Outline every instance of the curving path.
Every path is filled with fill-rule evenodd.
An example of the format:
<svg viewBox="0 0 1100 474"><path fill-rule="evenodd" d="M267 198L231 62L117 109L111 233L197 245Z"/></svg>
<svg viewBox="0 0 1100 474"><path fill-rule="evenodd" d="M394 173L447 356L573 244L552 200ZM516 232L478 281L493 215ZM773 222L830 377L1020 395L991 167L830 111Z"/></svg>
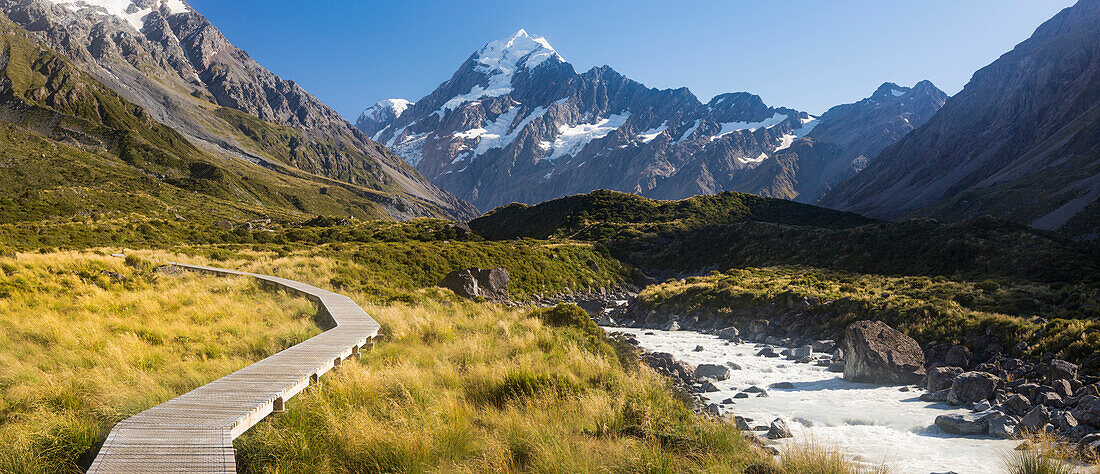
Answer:
<svg viewBox="0 0 1100 474"><path fill-rule="evenodd" d="M183 269L224 276L245 276L257 279L266 286L274 286L311 299L335 322L336 327L245 368L122 421L113 428L90 468L89 473L155 473L164 472L216 473L236 472L235 455L232 441L269 414L282 411L287 400L318 380L321 375L339 366L343 360L373 346L372 339L378 335L379 324L348 297L299 282L276 277L186 264L171 263Z"/></svg>

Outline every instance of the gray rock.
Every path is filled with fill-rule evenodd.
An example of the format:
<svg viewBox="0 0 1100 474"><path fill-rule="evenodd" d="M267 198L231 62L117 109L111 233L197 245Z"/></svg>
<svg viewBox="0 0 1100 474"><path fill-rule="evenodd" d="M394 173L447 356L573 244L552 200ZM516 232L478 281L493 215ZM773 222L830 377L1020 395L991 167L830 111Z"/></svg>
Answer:
<svg viewBox="0 0 1100 474"><path fill-rule="evenodd" d="M738 399L742 399L749 398L749 394L748 394L744 392L741 392L736 394L731 398Z"/></svg>
<svg viewBox="0 0 1100 474"><path fill-rule="evenodd" d="M735 424L738 430L743 431L752 431L751 423L752 419L739 416L735 416L734 419Z"/></svg>
<svg viewBox="0 0 1100 474"><path fill-rule="evenodd" d="M988 424L989 419L994 416L994 412L986 411L988 412L943 415L937 416L934 424L945 432L952 434L966 435L987 433L989 429Z"/></svg>
<svg viewBox="0 0 1100 474"><path fill-rule="evenodd" d="M1013 394L1007 398L1003 405L1005 407L1014 415L1021 416L1027 413L1031 407L1030 401L1025 397L1019 394Z"/></svg>
<svg viewBox="0 0 1100 474"><path fill-rule="evenodd" d="M509 300L509 273L503 268L484 269L476 268L469 268L453 271L447 275L439 282L438 286L449 289L458 295L465 298L475 298L480 296L493 301L503 302Z"/></svg>
<svg viewBox="0 0 1100 474"><path fill-rule="evenodd" d="M716 404L712 403L707 405L702 411L703 414L708 416L715 417L721 417L721 408Z"/></svg>
<svg viewBox="0 0 1100 474"><path fill-rule="evenodd" d="M780 383L770 384L770 388L777 389L781 389L788 390L796 388L791 382L778 382Z"/></svg>
<svg viewBox="0 0 1100 474"><path fill-rule="evenodd" d="M716 333L718 337L722 339L731 341L739 339L740 334L738 329L735 327L728 327L720 330Z"/></svg>
<svg viewBox="0 0 1100 474"><path fill-rule="evenodd" d="M741 366L735 363L731 362L726 362L726 366L730 368L730 370L742 370Z"/></svg>
<svg viewBox="0 0 1100 474"><path fill-rule="evenodd" d="M879 321L858 321L848 326L845 331L844 352L846 359L843 377L849 381L893 385L918 383L923 380L925 375L923 351L915 340Z"/></svg>
<svg viewBox="0 0 1100 474"><path fill-rule="evenodd" d="M743 392L748 393L760 393L765 392L765 390L759 387L754 385L755 386L751 386L743 391Z"/></svg>
<svg viewBox="0 0 1100 474"><path fill-rule="evenodd" d="M949 396L949 400L956 400L962 404L969 404L988 399L993 393L1000 381L997 377L991 374L983 372L966 372L956 377L951 386L951 392Z"/></svg>
<svg viewBox="0 0 1100 474"><path fill-rule="evenodd" d="M1068 380L1075 379L1077 376L1078 366L1066 361L1058 359L1054 359L1049 362L1048 367L1048 381L1063 380Z"/></svg>
<svg viewBox="0 0 1100 474"><path fill-rule="evenodd" d="M928 371L926 388L930 392L934 392L950 388L955 377L963 373L963 369L959 367L935 367Z"/></svg>
<svg viewBox="0 0 1100 474"><path fill-rule="evenodd" d="M703 392L707 393L711 393L720 391L720 389L709 380L703 383L701 388Z"/></svg>
<svg viewBox="0 0 1100 474"><path fill-rule="evenodd" d="M756 355L765 357L774 358L780 357L780 354L776 353L773 347L769 345L761 349Z"/></svg>
<svg viewBox="0 0 1100 474"><path fill-rule="evenodd" d="M1049 406L1055 408L1063 408L1065 404L1061 397L1056 393L1052 391L1038 393L1035 398L1035 403L1037 404Z"/></svg>
<svg viewBox="0 0 1100 474"><path fill-rule="evenodd" d="M972 408L973 411L980 412L989 410L992 408L990 404L987 400L983 400L974 404Z"/></svg>
<svg viewBox="0 0 1100 474"><path fill-rule="evenodd" d="M693 352L701 352L705 350L705 348L701 345L697 345L693 350Z"/></svg>
<svg viewBox="0 0 1100 474"><path fill-rule="evenodd" d="M1010 439L1015 438L1019 419L1010 415L1001 415L993 417L988 420L988 435L1005 439Z"/></svg>
<svg viewBox="0 0 1100 474"><path fill-rule="evenodd" d="M1046 406L1040 405L1035 407L1030 411L1020 420L1019 427L1028 431L1038 431L1043 430L1046 425L1050 422L1051 418L1050 410Z"/></svg>
<svg viewBox="0 0 1100 474"><path fill-rule="evenodd" d="M944 363L949 366L953 366L967 368L970 366L972 359L972 355L969 349L963 346L959 346L955 345L949 349L944 358Z"/></svg>
<svg viewBox="0 0 1100 474"><path fill-rule="evenodd" d="M838 360L829 364L827 371L831 372L838 373L842 373L845 371L846 363L842 360Z"/></svg>
<svg viewBox="0 0 1100 474"><path fill-rule="evenodd" d="M1076 419L1081 422L1090 426L1100 428L1100 397L1087 400L1082 400L1073 412Z"/></svg>
<svg viewBox="0 0 1100 474"><path fill-rule="evenodd" d="M1063 432L1070 432L1078 426L1078 422L1072 414L1068 411L1058 411L1052 415L1050 423Z"/></svg>
<svg viewBox="0 0 1100 474"><path fill-rule="evenodd" d="M767 433L767 438L772 439L790 438L792 435L786 423L782 419L776 418L771 424Z"/></svg>
<svg viewBox="0 0 1100 474"><path fill-rule="evenodd" d="M801 359L811 357L813 353L813 349L811 345L806 345L793 349L790 356L796 359Z"/></svg>
<svg viewBox="0 0 1100 474"><path fill-rule="evenodd" d="M813 342L812 347L812 351L816 353L829 353L833 352L836 348L836 342L832 340L819 340Z"/></svg>
<svg viewBox="0 0 1100 474"><path fill-rule="evenodd" d="M676 321L669 321L662 329L665 331L679 331L680 329L680 324Z"/></svg>
<svg viewBox="0 0 1100 474"><path fill-rule="evenodd" d="M941 391L931 392L927 392L923 394L919 397L920 400L928 402L946 402L950 394L950 389L939 390Z"/></svg>
<svg viewBox="0 0 1100 474"><path fill-rule="evenodd" d="M698 378L712 378L720 381L727 380L730 375L730 369L722 365L708 364L702 364L695 368L695 376Z"/></svg>

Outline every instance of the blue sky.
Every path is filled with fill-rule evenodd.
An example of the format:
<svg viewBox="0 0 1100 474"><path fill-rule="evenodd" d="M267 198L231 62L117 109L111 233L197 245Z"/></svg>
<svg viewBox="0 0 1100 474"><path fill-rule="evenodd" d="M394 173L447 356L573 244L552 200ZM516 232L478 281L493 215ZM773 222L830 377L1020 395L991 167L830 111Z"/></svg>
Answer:
<svg viewBox="0 0 1100 474"><path fill-rule="evenodd" d="M398 97L416 101L447 79L468 56L487 42L508 36L520 28L545 38L580 72L605 63L632 79L657 88L689 87L703 102L721 92L747 91L761 95L766 103L819 113L830 106L866 97L883 81L908 85L927 78L952 95L962 88L974 72L1028 37L1038 25L1075 1L1069 0L872 0L694 1L604 0L507 1L219 0L188 0L235 43L276 74L296 81L352 121L363 109L383 98Z"/></svg>

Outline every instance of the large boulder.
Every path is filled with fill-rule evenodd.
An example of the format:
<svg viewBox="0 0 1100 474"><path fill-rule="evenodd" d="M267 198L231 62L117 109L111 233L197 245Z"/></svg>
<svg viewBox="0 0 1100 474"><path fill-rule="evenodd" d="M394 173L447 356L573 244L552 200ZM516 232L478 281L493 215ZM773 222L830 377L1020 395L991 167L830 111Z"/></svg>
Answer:
<svg viewBox="0 0 1100 474"><path fill-rule="evenodd" d="M949 396L949 401L956 401L960 404L969 404L989 399L993 393L1000 381L997 377L991 374L983 372L965 372L954 378L951 387L951 392Z"/></svg>
<svg viewBox="0 0 1100 474"><path fill-rule="evenodd" d="M450 289L460 296L470 298L482 297L492 301L507 301L509 297L509 285L510 277L508 271L502 268L485 269L475 268L468 268L451 272L440 281L439 286Z"/></svg>
<svg viewBox="0 0 1100 474"><path fill-rule="evenodd" d="M710 379L715 379L720 381L729 379L730 373L730 369L727 367L722 365L708 364L701 364L695 368L695 374L697 378Z"/></svg>
<svg viewBox="0 0 1100 474"><path fill-rule="evenodd" d="M1077 375L1078 366L1072 363L1058 359L1054 359L1050 361L1048 368L1048 378L1050 381L1075 379Z"/></svg>
<svg viewBox="0 0 1100 474"><path fill-rule="evenodd" d="M846 359L844 370L844 378L848 381L891 385L920 383L925 375L923 351L915 340L879 321L859 321L849 325L845 331L844 352Z"/></svg>
<svg viewBox="0 0 1100 474"><path fill-rule="evenodd" d="M1094 427L1100 428L1100 398L1091 398L1090 396L1088 400L1082 400L1073 412L1074 416L1081 422Z"/></svg>
<svg viewBox="0 0 1100 474"><path fill-rule="evenodd" d="M1045 406L1040 405L1035 407L1022 418L1019 424L1020 428L1030 432L1034 432L1041 431L1050 422L1052 414L1049 409Z"/></svg>
<svg viewBox="0 0 1100 474"><path fill-rule="evenodd" d="M928 371L927 380L927 389L930 393L951 388L954 378L963 373L963 369L959 367L935 367Z"/></svg>
<svg viewBox="0 0 1100 474"><path fill-rule="evenodd" d="M989 420L1000 415L995 412L989 411L984 412L943 415L937 416L934 423L945 432L952 434L966 435L977 434L986 434L989 430Z"/></svg>

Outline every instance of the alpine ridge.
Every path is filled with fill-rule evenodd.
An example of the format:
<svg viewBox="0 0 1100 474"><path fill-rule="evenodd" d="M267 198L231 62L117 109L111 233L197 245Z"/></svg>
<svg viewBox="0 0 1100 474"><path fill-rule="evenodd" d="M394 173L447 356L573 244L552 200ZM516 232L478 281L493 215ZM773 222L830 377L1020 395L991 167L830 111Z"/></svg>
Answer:
<svg viewBox="0 0 1100 474"><path fill-rule="evenodd" d="M648 88L603 65L578 74L545 39L520 30L510 37L489 43L471 55L451 78L427 96L413 103L397 99L382 102L365 111L356 124L360 130L387 146L439 186L485 210L512 202L535 203L558 197L604 188L660 199L677 199L732 190L813 202L833 185L862 168L880 150L931 116L943 104L943 93L926 81L911 89L892 85L886 95L831 112L825 120L791 108L769 106L758 96L745 92L721 94L704 104L686 88L662 90ZM827 125L816 139L813 130Z"/></svg>

